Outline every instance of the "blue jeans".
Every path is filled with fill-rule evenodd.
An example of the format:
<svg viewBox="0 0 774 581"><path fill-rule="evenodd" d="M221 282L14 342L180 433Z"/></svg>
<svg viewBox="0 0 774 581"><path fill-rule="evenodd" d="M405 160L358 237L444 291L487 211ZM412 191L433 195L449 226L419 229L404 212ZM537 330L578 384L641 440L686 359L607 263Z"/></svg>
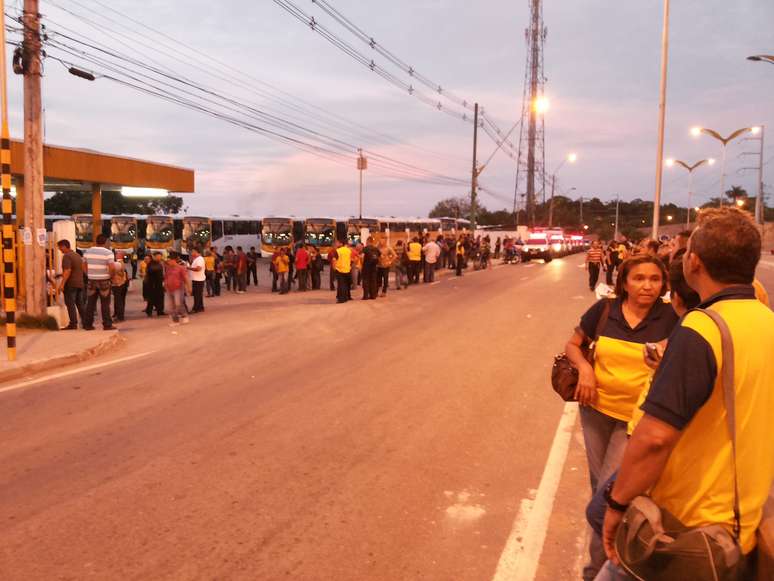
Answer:
<svg viewBox="0 0 774 581"><path fill-rule="evenodd" d="M588 523L596 534L600 536L602 535L605 514L607 509L607 503L604 497L604 491L611 482L615 482L618 472L616 471L603 485L599 487L592 497L586 509L586 517Z"/></svg>
<svg viewBox="0 0 774 581"><path fill-rule="evenodd" d="M600 570L594 581L628 581L635 579L627 573L622 568L615 565L610 561L607 561Z"/></svg>

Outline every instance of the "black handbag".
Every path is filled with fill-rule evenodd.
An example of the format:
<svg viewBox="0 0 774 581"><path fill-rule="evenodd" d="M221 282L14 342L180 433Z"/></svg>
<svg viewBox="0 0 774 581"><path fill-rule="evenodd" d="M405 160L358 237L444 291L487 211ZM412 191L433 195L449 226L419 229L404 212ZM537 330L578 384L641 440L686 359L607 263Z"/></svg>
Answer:
<svg viewBox="0 0 774 581"><path fill-rule="evenodd" d="M579 373L576 367L572 363L565 353L561 353L555 356L551 374L551 381L554 391L565 401L575 401L575 394L579 377ZM587 361L593 366L594 362L597 341L608 320L612 300L608 299L598 322L593 340L589 345L585 345L581 348Z"/></svg>

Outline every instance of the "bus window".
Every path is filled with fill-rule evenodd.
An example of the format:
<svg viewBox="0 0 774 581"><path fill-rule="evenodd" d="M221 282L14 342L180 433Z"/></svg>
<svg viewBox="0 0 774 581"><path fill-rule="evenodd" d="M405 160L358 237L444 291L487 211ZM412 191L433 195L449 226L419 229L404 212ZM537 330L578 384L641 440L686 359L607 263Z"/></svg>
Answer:
<svg viewBox="0 0 774 581"><path fill-rule="evenodd" d="M219 240L223 235L223 220L213 220L212 223L213 236L213 240Z"/></svg>
<svg viewBox="0 0 774 581"><path fill-rule="evenodd" d="M227 220L223 222L223 230L225 236L232 236L236 235L237 231L236 222L232 220Z"/></svg>
<svg viewBox="0 0 774 581"><path fill-rule="evenodd" d="M174 240L181 240L183 237L183 221L180 219L173 219L174 229Z"/></svg>
<svg viewBox="0 0 774 581"><path fill-rule="evenodd" d="M391 228L391 226L390 222L384 221L379 223L380 228L380 232L387 232L387 230Z"/></svg>
<svg viewBox="0 0 774 581"><path fill-rule="evenodd" d="M240 221L242 220L236 222L236 230L238 235L250 235L250 226L248 221Z"/></svg>
<svg viewBox="0 0 774 581"><path fill-rule="evenodd" d="M258 222L253 220L252 220L248 222L248 234L251 235L258 235L259 231Z"/></svg>

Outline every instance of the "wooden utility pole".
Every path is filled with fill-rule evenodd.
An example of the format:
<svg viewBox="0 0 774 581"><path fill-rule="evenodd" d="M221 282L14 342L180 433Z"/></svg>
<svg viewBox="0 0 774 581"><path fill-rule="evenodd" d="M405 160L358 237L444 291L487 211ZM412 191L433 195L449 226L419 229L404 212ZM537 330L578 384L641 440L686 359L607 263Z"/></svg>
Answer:
<svg viewBox="0 0 774 581"><path fill-rule="evenodd" d="M657 241L660 221L660 207L662 191L663 173L663 167L664 161L663 157L666 108L669 43L669 28L670 0L664 0L662 36L661 65L659 111L658 141L656 167L656 179L654 199L652 238Z"/></svg>
<svg viewBox="0 0 774 581"><path fill-rule="evenodd" d="M554 173L551 177L551 195L549 207L549 211L548 224L549 228L553 226L554 197L555 191L555 186L556 174Z"/></svg>
<svg viewBox="0 0 774 581"><path fill-rule="evenodd" d="M475 232L477 216L477 180L478 176L477 157L477 137L479 121L479 107L478 103L475 103L474 110L474 123L473 146L472 178L471 185L471 204L470 212L471 230Z"/></svg>
<svg viewBox="0 0 774 581"><path fill-rule="evenodd" d="M44 219L44 186L41 85L41 50L39 0L24 0L24 12L23 16L24 32L23 54L24 70L24 144L25 158L24 165L25 203L24 224L24 259L26 299L25 311L33 317L44 317L46 313L45 258L46 235Z"/></svg>

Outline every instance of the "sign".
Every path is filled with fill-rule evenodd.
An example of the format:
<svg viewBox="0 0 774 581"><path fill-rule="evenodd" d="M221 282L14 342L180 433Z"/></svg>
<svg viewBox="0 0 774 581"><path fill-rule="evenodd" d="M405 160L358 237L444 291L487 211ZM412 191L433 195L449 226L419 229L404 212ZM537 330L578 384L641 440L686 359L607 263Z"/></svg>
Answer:
<svg viewBox="0 0 774 581"><path fill-rule="evenodd" d="M26 226L23 230L23 244L26 246L31 246L32 244L32 232L31 228L27 227Z"/></svg>
<svg viewBox="0 0 774 581"><path fill-rule="evenodd" d="M37 242L40 247L46 247L47 233L45 228L38 228L37 231Z"/></svg>
<svg viewBox="0 0 774 581"><path fill-rule="evenodd" d="M357 169L360 170L367 170L367 158L363 157L364 156L359 156L357 160Z"/></svg>

